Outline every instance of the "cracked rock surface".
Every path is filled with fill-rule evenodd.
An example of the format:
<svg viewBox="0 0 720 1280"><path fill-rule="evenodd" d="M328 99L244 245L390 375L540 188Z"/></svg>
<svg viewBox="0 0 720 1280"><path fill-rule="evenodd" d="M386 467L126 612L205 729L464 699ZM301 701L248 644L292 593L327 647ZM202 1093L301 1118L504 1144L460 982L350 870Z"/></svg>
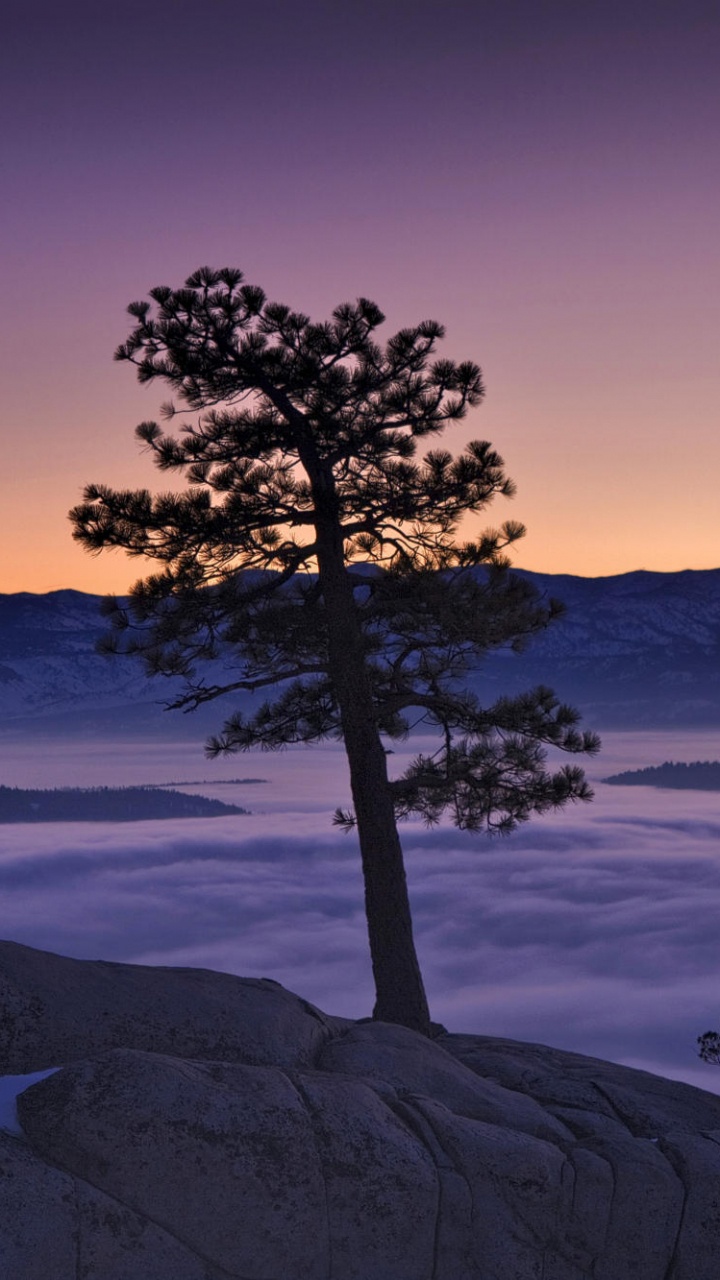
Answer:
<svg viewBox="0 0 720 1280"><path fill-rule="evenodd" d="M431 1042L401 1027L330 1018L274 983L190 969L151 968L72 960L0 942L0 1073L13 1074L63 1067L20 1093L17 1104L22 1135L0 1132L0 1275L11 1280L718 1280L720 1251L720 1097L631 1069L537 1045L444 1033Z"/></svg>

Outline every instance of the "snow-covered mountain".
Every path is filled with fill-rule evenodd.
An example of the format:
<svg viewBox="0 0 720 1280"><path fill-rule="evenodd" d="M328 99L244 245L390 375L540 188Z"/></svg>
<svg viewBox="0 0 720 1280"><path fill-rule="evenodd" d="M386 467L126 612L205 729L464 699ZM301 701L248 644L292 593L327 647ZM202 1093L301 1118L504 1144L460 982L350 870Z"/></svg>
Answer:
<svg viewBox="0 0 720 1280"><path fill-rule="evenodd" d="M156 720L167 733L169 717L162 717L162 705L173 693L168 681L147 679L138 662L122 657L106 658L95 652L96 642L108 627L100 614L100 598L68 589L41 595L26 593L0 596L0 705L3 731L38 731L54 733L99 731L105 734L138 729L151 731ZM173 717L183 723L188 717Z"/></svg>
<svg viewBox="0 0 720 1280"><path fill-rule="evenodd" d="M671 573L638 572L595 579L560 575L525 574L543 594L562 600L567 613L531 644L526 653L517 657L506 655L490 657L482 670L499 692L514 692L538 683L550 684L563 699L578 706L592 727L636 728L661 726L704 727L720 726L720 569Z"/></svg>
<svg viewBox="0 0 720 1280"><path fill-rule="evenodd" d="M590 727L720 726L720 569L662 574L641 571L614 577L591 579L561 575L526 574L544 594L563 600L568 612L521 655L503 653L490 655L473 677L472 683L485 701L541 683L552 686L562 699L578 705ZM190 716L161 710L176 686L164 679L147 679L137 661L97 655L94 645L105 628L97 597L69 590L40 595L24 593L0 596L0 723L3 731L135 733L196 737L217 726L228 707L216 704Z"/></svg>

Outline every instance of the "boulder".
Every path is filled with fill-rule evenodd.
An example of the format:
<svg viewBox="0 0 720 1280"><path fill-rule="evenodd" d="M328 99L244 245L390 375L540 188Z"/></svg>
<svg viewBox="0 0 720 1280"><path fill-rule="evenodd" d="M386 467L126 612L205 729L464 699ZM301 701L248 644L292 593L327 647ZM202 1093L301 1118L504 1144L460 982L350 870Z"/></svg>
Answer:
<svg viewBox="0 0 720 1280"><path fill-rule="evenodd" d="M246 979L202 969L157 967L71 959L5 941L0 942L0 1073L28 1073L119 1047L131 1047L174 1056L284 1066L309 1064L332 1033L336 1022L270 979Z"/></svg>
<svg viewBox="0 0 720 1280"><path fill-rule="evenodd" d="M303 1097L280 1068L194 1062L121 1048L74 1065L49 1077L46 1092L32 1087L18 1098L19 1120L34 1152L51 1165L63 1169L164 1229L196 1255L234 1274L262 1277L302 1275L311 1280L324 1280L328 1267L325 1187L311 1122Z"/></svg>
<svg viewBox="0 0 720 1280"><path fill-rule="evenodd" d="M402 1027L329 1018L271 982L235 979L221 974L72 961L1 944L0 984L15 1018L4 1042L12 1069L62 1068L29 1085L16 1099L20 1130L0 1137L0 1275L25 1280L631 1280L717 1280L720 1248L720 1099L688 1086L544 1046L443 1033L432 1042ZM49 1046L68 1055L49 1063L40 1046L45 1025ZM180 1043L172 1040L172 1009L182 1015Z"/></svg>
<svg viewBox="0 0 720 1280"><path fill-rule="evenodd" d="M565 1126L531 1098L507 1089L492 1079L486 1080L449 1054L440 1042L423 1038L401 1026L364 1022L352 1026L345 1034L330 1041L322 1050L317 1063L321 1070L345 1072L377 1084L390 1083L401 1096L419 1094L438 1100L458 1115L502 1125L552 1140L573 1138Z"/></svg>
<svg viewBox="0 0 720 1280"><path fill-rule="evenodd" d="M656 1139L670 1129L690 1132L720 1128L720 1096L640 1070L621 1066L595 1058L534 1044L474 1035L445 1034L437 1041L451 1056L484 1079L493 1081L512 1091L535 1099L549 1112L560 1115L565 1123L583 1130L589 1117L593 1126L602 1117L635 1136Z"/></svg>
<svg viewBox="0 0 720 1280"><path fill-rule="evenodd" d="M0 1132L0 1274L7 1280L167 1280L226 1280L225 1276L144 1215L135 1214L128 1205L34 1155L26 1143Z"/></svg>

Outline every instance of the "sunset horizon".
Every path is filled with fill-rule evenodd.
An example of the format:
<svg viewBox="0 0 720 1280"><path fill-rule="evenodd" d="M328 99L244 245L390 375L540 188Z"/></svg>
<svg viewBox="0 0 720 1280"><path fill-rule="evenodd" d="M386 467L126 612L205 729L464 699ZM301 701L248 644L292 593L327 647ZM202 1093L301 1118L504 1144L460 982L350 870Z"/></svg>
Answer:
<svg viewBox="0 0 720 1280"><path fill-rule="evenodd" d="M528 529L513 561L536 572L595 576L712 568L720 563L716 488L720 464L716 217L719 176L707 161L719 129L715 58L720 21L704 4L536 5L517 0L507 5L411 3L342 8L317 0L302 10L281 0L261 12L189 4L178 22L167 0L115 14L74 1L67 6L32 5L13 19L2 55L9 187L0 219L9 252L0 325L1 421L6 450L0 523L0 591L124 591L145 568L118 555L92 559L72 542L67 515L89 481L130 488L163 486L132 436L137 422L158 416L162 397L111 358L129 330L125 307L160 283L176 287L201 264L237 266L271 296L322 321L338 303L363 295L375 300L387 317L382 337L432 316L447 329L438 355L480 364L488 391L483 405L436 441L455 454L472 437L491 441L518 487L515 500L493 502L478 524L520 520Z"/></svg>

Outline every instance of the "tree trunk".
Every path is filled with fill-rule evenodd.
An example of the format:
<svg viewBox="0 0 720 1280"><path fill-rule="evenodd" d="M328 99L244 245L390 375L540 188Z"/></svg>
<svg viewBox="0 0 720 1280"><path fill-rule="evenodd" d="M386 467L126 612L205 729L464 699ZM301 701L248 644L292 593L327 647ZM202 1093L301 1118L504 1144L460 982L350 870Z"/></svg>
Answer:
<svg viewBox="0 0 720 1280"><path fill-rule="evenodd" d="M402 1024L425 1034L429 1034L429 1011L415 948L403 856L388 781L386 756L375 718L371 686L365 662L364 649L351 583L344 560L344 548L339 520L320 521L317 527L320 578L326 610L329 646L329 670L336 690L347 757L361 853L370 949L376 992L375 1019Z"/></svg>

